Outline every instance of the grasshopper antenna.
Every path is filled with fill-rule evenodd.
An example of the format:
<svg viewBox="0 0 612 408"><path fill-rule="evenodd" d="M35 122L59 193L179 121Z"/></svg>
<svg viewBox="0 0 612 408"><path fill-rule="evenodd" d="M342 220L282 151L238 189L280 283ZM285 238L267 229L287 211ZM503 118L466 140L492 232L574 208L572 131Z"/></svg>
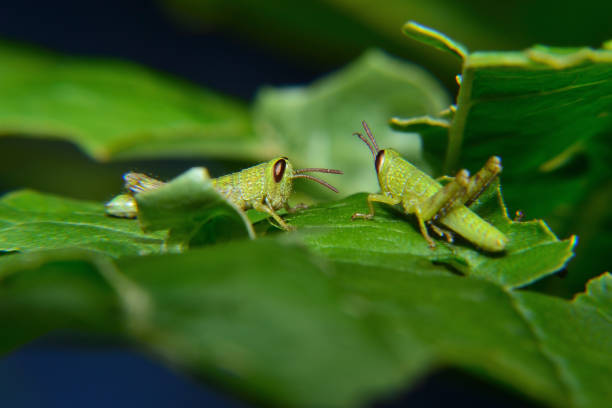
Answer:
<svg viewBox="0 0 612 408"><path fill-rule="evenodd" d="M305 168L303 169L298 169L294 171L292 178L305 178L316 182L324 186L337 193L338 193L338 190L330 184L321 179L314 176L307 174L303 173L310 172L316 172L332 174L343 174L343 172L339 170L322 168Z"/></svg>
<svg viewBox="0 0 612 408"><path fill-rule="evenodd" d="M316 172L334 174L343 174L343 172L339 170L334 169L318 168L303 168L305 169L300 169L294 170L294 173L297 174L309 172Z"/></svg>
<svg viewBox="0 0 612 408"><path fill-rule="evenodd" d="M358 132L353 133L353 135L356 135L366 144L370 150L373 156L375 159L379 150L378 146L368 126L365 121L362 121L362 125L364 128L369 139L368 139L362 134Z"/></svg>
<svg viewBox="0 0 612 408"><path fill-rule="evenodd" d="M374 149L374 148L370 143L361 133L355 132L352 134L357 136L367 145L371 152L374 158L375 158L377 153Z"/></svg>
<svg viewBox="0 0 612 408"><path fill-rule="evenodd" d="M366 132L366 133L370 139L375 150L377 152L380 150L373 135L366 122L364 121L362 121L362 125L364 128Z"/></svg>

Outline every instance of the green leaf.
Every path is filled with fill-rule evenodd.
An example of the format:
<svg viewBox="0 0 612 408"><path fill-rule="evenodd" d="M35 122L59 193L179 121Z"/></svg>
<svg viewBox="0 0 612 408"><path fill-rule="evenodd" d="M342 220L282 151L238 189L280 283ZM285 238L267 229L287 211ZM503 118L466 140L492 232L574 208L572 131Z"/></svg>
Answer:
<svg viewBox="0 0 612 408"><path fill-rule="evenodd" d="M490 254L478 249L472 244L458 239L453 245L438 239L436 250L431 250L419 231L414 219L386 205L376 205L376 214L373 220L351 220L351 214L367 211L366 194L358 194L338 202L329 203L288 217L288 221L303 233L306 243L314 250L332 259L372 266L381 265L402 271L414 269L417 265L421 270L440 270L440 264L446 264L465 274L490 280L506 287L523 286L561 269L572 256L576 240L574 236L560 242L543 221L513 222L508 218L498 186L494 183L470 208L509 237L509 242L505 251L500 254Z"/></svg>
<svg viewBox="0 0 612 408"><path fill-rule="evenodd" d="M136 313L142 309L137 300L139 296L133 293L134 289L126 286L112 263L106 258L95 252L75 249L67 250L57 250L35 251L21 254L0 256L0 353L3 354L50 331L61 329L84 330L107 334L119 334L123 328L125 312L128 308ZM121 296L129 293L135 301L122 303Z"/></svg>
<svg viewBox="0 0 612 408"><path fill-rule="evenodd" d="M518 305L526 319L532 327L542 346L542 350L555 365L560 377L570 392L571 397L568 405L580 407L589 407L608 406L612 401L612 391L609 386L612 376L612 317L610 313L612 302L612 276L607 273L589 282L586 293L580 295L570 303L559 299L540 296L532 293L515 293Z"/></svg>
<svg viewBox="0 0 612 408"><path fill-rule="evenodd" d="M226 199L213 188L208 172L205 168L193 168L157 189L136 194L140 224L144 231L152 231L169 230L165 247L176 250L181 250L187 247L192 240L198 240L200 244L204 242L211 243L237 236L254 238L255 234L248 218L242 210ZM214 220L222 218L221 226Z"/></svg>
<svg viewBox="0 0 612 408"><path fill-rule="evenodd" d="M163 241L161 234L144 234L135 220L120 219L106 216L104 204L65 198L24 190L5 195L0 201L0 251L30 251L42 249L69 248L87 249L114 256L158 252L161 248Z"/></svg>
<svg viewBox="0 0 612 408"><path fill-rule="evenodd" d="M32 330L75 329L112 333L123 332L126 337L140 342L167 361L263 403L284 406L359 406L404 386L411 386L440 366L457 367L505 385L540 402L556 406L607 406L612 398L607 388L612 368L609 352L612 328L607 307L610 303L610 275L605 275L590 284L587 293L570 302L534 293L510 291L485 280L422 269L419 264L403 270L345 262L331 263L318 259L300 247L280 240L239 241L184 253L121 258L113 264L107 258L85 252L36 252L0 257L0 348L7 351Z"/></svg>
<svg viewBox="0 0 612 408"><path fill-rule="evenodd" d="M423 345L431 353L437 366L461 368L484 378L493 379L524 395L553 406L564 406L567 392L553 365L541 351L531 329L514 305L512 294L485 280L466 278L445 274L437 274L417 269L401 272L383 267L366 268L347 263L339 267L338 280L348 293L355 298L361 314L371 313L383 320L378 329L387 337L401 358L408 362L415 356L409 351L414 343Z"/></svg>
<svg viewBox="0 0 612 408"><path fill-rule="evenodd" d="M353 406L390 386L398 387L409 366L401 367L378 334L370 329L368 320L351 315L339 290L330 283L327 274L309 254L294 246L264 240L236 242L177 255L125 258L116 266L124 272L99 270L84 266L75 253L76 260L64 270L65 277L57 276L58 269L55 261L36 270L0 275L0 338L4 340L5 321L16 315L35 325L28 317L41 315L44 303L23 303L19 298L36 299L42 283L52 280L51 293L64 293L67 299L76 298L65 306L65 318L55 313L62 307L54 305L47 315L46 328L84 328L68 317L75 313L69 308L92 293L92 301L83 305L88 309L101 306L116 297L110 292L105 303L96 297L116 278L130 290L116 293L122 306L121 312L101 317L99 310L92 314L90 323L97 328L101 319L123 327L127 336L140 341L167 360L259 400L281 406ZM28 259L39 254L22 254L12 263L32 264ZM80 273L80 279L71 278L71 269Z"/></svg>
<svg viewBox="0 0 612 408"><path fill-rule="evenodd" d="M276 139L280 148L297 166L338 168L344 171L341 191L343 195L376 188L377 182L372 167L373 163L366 146L351 134L362 131L360 121L365 120L380 139L394 146L408 157L418 161L420 156L420 143L416 135L408 135L393 131L386 126L389 118L395 115L410 116L436 114L449 105L446 93L431 76L417 67L392 58L379 51L370 51L355 62L342 70L318 81L309 86L284 89L264 89L258 96L255 107L255 119L258 130Z"/></svg>
<svg viewBox="0 0 612 408"><path fill-rule="evenodd" d="M0 134L63 138L75 143L96 159L103 160L118 157L194 156L200 154L229 157L257 157L266 151L252 133L249 114L243 105L187 83L154 73L137 65L123 62L72 58L49 54L0 42L0 93L4 96L0 102Z"/></svg>

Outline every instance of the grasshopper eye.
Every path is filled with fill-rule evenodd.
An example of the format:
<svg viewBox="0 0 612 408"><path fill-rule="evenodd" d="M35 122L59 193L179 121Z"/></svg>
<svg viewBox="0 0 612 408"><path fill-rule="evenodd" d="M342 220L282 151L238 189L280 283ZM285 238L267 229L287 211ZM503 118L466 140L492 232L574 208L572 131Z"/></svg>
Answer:
<svg viewBox="0 0 612 408"><path fill-rule="evenodd" d="M273 169L273 174L275 182L278 183L282 180L286 167L286 160L284 159L279 159L279 160L275 162Z"/></svg>
<svg viewBox="0 0 612 408"><path fill-rule="evenodd" d="M375 166L377 173L380 172L381 169L384 162L385 156L385 152L384 150L380 150L377 154L375 160Z"/></svg>

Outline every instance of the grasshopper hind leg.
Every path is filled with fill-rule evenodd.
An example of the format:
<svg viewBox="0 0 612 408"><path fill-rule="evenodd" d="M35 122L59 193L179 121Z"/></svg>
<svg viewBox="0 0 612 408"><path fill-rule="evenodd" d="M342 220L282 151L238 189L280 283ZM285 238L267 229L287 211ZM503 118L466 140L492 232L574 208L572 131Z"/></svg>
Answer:
<svg viewBox="0 0 612 408"><path fill-rule="evenodd" d="M456 205L464 205L468 206L480 196L480 195L498 175L502 171L501 160L498 156L492 156L476 174L469 178L468 170L461 170L452 178L446 176L441 179L450 181L445 186L427 200L421 207L422 214L426 220L435 219L443 217Z"/></svg>
<svg viewBox="0 0 612 408"><path fill-rule="evenodd" d="M480 170L472 177L470 179L469 185L466 192L466 198L464 203L467 207L480 196L489 185L499 174L502 170L501 159L497 156L491 156Z"/></svg>

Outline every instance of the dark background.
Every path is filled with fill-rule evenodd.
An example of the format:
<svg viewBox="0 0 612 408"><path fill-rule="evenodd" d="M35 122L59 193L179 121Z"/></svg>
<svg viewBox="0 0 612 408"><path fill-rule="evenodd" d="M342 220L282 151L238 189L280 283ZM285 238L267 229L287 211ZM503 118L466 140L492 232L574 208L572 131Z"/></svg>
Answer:
<svg viewBox="0 0 612 408"><path fill-rule="evenodd" d="M111 0L107 1L24 1L0 3L0 39L35 45L61 53L90 57L106 57L130 60L249 102L260 86L306 83L340 66L345 60L305 61L255 45L238 34L211 28L204 33L190 30L171 19L159 4ZM231 396L205 387L186 375L171 370L131 347L114 339L91 339L65 333L54 333L16 351L0 360L0 407L63 407L67 406L112 407L146 406L151 407L243 407L248 406ZM62 167L61 163L75 163L88 174L99 171L110 172L117 181L127 166L155 169L158 174L177 173L174 169L192 167L190 162L180 161L97 164L66 142L9 137L0 139L0 150L12 152L13 160L0 164L0 193L21 187L92 197L92 192L64 184L74 167ZM527 402L511 393L454 370L445 370L426 379L413 391L376 402L377 407L464 405L479 406L528 406ZM36 151L47 152L45 162L27 162L27 157L41 157ZM55 169L48 178L38 178L42 168ZM519 38L517 44L529 45L529 39ZM450 93L455 91L451 81L447 81Z"/></svg>

